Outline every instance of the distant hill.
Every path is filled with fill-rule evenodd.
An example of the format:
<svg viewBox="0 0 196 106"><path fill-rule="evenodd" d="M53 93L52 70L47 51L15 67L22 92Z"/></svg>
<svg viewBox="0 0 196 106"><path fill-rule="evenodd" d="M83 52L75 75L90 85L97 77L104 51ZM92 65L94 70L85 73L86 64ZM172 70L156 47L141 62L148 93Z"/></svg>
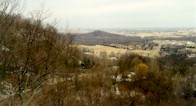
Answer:
<svg viewBox="0 0 196 106"><path fill-rule="evenodd" d="M88 45L95 45L110 44L124 44L137 42L141 42L142 40L142 38L140 37L129 37L121 35L110 33L104 31L98 30L88 33L82 34L76 34L75 41L78 43Z"/></svg>

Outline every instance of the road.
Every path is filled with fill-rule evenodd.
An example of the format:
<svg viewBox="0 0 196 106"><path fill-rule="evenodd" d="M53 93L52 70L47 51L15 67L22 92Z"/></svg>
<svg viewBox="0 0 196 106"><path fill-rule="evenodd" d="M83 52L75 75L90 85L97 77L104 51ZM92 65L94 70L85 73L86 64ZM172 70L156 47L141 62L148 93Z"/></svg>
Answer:
<svg viewBox="0 0 196 106"><path fill-rule="evenodd" d="M159 40L155 40L152 42L157 43L158 43L158 46L154 47L151 54L149 56L153 58L155 57L159 57L161 55L159 53L162 45L164 44L163 41Z"/></svg>

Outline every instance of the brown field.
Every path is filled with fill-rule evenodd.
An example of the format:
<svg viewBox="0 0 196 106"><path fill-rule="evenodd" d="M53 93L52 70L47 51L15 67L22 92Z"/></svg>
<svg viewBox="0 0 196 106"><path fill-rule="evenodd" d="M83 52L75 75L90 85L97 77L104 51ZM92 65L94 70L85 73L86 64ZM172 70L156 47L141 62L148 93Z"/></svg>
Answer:
<svg viewBox="0 0 196 106"><path fill-rule="evenodd" d="M91 50L94 51L94 55L99 56L101 52L106 52L108 55L112 53L119 55L121 55L127 53L133 53L146 56L150 56L150 54L154 51L150 50L129 50L120 48L116 48L105 46L98 45L94 46L80 45L81 48L86 48Z"/></svg>

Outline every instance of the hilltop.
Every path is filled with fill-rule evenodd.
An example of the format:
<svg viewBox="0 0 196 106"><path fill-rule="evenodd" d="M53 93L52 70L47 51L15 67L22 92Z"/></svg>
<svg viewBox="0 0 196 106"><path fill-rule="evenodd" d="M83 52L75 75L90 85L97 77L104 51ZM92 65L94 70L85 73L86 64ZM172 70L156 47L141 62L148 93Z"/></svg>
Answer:
<svg viewBox="0 0 196 106"><path fill-rule="evenodd" d="M78 43L88 45L95 45L110 44L126 44L127 42L131 43L136 42L141 42L142 40L142 38L137 36L124 36L119 34L115 34L99 30L95 30L95 31L87 33L81 34L80 33L76 34L75 41Z"/></svg>

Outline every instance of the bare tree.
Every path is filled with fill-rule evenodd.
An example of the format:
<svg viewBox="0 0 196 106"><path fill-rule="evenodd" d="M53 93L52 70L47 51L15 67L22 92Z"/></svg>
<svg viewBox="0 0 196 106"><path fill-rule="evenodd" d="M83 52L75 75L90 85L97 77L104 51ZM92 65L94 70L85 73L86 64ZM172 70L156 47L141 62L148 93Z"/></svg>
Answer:
<svg viewBox="0 0 196 106"><path fill-rule="evenodd" d="M4 73L6 80L7 81L14 85L16 93L20 99L22 105L26 105L30 103L35 94L36 94L40 91L42 86L47 85L47 80L52 78L52 77L57 71L61 70L64 64L65 59L74 58L73 53L76 49L73 43L73 37L69 34L60 34L54 25L44 24L44 20L48 17L44 17L44 11L42 10L34 12L29 19L25 19L18 15L13 15L13 10L14 9L10 8L12 2L8 0L4 0L3 2L0 2L1 11L0 20L0 24L1 46L4 47L4 50L1 50L0 56L1 62L1 73ZM8 13L7 11L8 7L10 9ZM23 101L27 101L26 103ZM15 4L13 7L14 8Z"/></svg>

